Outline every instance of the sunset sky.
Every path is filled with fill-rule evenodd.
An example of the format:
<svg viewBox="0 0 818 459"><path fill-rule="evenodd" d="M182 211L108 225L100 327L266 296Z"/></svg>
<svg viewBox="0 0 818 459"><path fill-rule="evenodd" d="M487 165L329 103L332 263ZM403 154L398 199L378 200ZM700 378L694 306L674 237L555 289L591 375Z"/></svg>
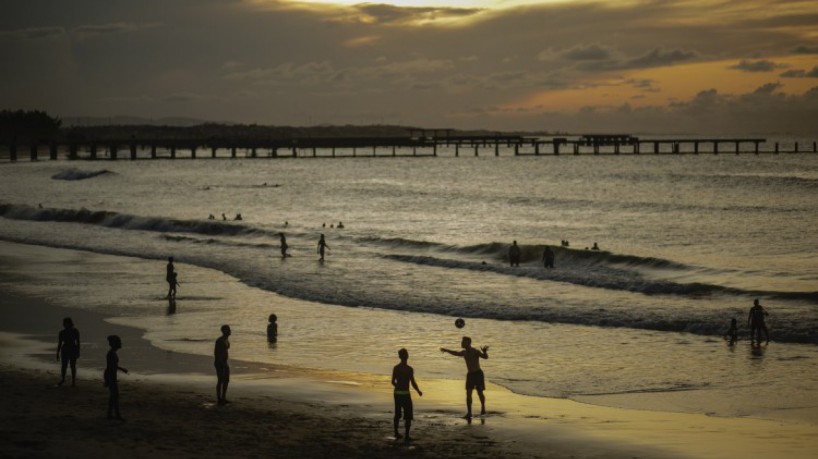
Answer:
<svg viewBox="0 0 818 459"><path fill-rule="evenodd" d="M217 121L294 125L382 123L437 127L598 132L818 134L818 0L559 1L513 0L397 0L385 3L359 3L350 0L295 2L268 0L0 0L0 54L5 62L0 77L0 108L42 109L61 117L126 115L153 118L178 116Z"/></svg>

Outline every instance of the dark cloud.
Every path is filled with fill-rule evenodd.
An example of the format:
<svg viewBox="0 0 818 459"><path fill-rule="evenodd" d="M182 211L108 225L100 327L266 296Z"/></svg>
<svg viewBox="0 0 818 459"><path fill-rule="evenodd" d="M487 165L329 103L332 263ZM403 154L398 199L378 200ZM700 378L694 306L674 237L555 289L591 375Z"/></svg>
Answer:
<svg viewBox="0 0 818 459"><path fill-rule="evenodd" d="M666 50L659 48L655 48L645 53L632 58L616 59L612 59L593 61L585 61L580 63L577 68L584 71L599 71L626 70L657 67L666 66L694 59L699 55L696 52L677 49L670 50Z"/></svg>
<svg viewBox="0 0 818 459"><path fill-rule="evenodd" d="M789 70L784 72L779 75L783 78L818 78L818 66L814 66L810 71L808 71L801 69L797 69Z"/></svg>
<svg viewBox="0 0 818 459"><path fill-rule="evenodd" d="M739 70L746 72L771 72L783 66L768 60L742 60L737 64L727 68Z"/></svg>
<svg viewBox="0 0 818 459"><path fill-rule="evenodd" d="M57 37L64 35L66 31L61 27L33 27L35 28L30 28L5 31L0 31L0 39L25 40L33 40Z"/></svg>
<svg viewBox="0 0 818 459"><path fill-rule="evenodd" d="M96 36L131 32L158 27L161 24L157 23L136 24L130 23L111 23L107 24L82 25L72 30L78 36L84 38Z"/></svg>
<svg viewBox="0 0 818 459"><path fill-rule="evenodd" d="M793 49L792 48L792 52L796 54L818 54L818 45L814 46L810 46L801 44Z"/></svg>
<svg viewBox="0 0 818 459"><path fill-rule="evenodd" d="M593 44L589 45L580 45L564 51L561 55L564 59L577 61L594 60L608 60L612 58L612 53L610 49L597 44Z"/></svg>

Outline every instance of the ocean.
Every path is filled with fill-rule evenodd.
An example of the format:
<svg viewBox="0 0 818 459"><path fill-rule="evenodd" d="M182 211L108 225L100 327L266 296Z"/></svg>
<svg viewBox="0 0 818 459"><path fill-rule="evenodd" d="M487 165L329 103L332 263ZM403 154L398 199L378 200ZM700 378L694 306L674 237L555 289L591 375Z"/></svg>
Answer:
<svg viewBox="0 0 818 459"><path fill-rule="evenodd" d="M388 373L400 347L408 347L419 378L462 379L463 362L439 353L439 347L457 348L462 334L471 336L476 346L490 345L490 359L483 363L488 381L526 395L566 398L592 403L705 413L724 416L799 417L818 423L818 234L818 155L625 155L534 157L450 155L431 158L339 158L221 159L88 162L48 161L0 164L0 240L131 258L93 258L80 267L56 254L50 270L45 256L35 293L58 303L95 310L118 322L142 328L156 346L173 351L209 354L221 323L233 326L233 356L251 361L367 373ZM769 312L770 344L750 346L747 327L748 310L757 297ZM168 310L165 259L174 256L181 284L175 310ZM279 316L279 342L268 346L264 336L269 313ZM722 338L732 318L739 320L740 341L731 345ZM507 254L513 240L523 248L520 267L509 266ZM545 269L540 258L546 244L556 252L555 269ZM315 246L323 233L329 247L325 262L319 262ZM291 257L280 257L280 233L285 232ZM105 288L110 278L128 284L127 290ZM467 320L463 330L453 327L458 316Z"/></svg>

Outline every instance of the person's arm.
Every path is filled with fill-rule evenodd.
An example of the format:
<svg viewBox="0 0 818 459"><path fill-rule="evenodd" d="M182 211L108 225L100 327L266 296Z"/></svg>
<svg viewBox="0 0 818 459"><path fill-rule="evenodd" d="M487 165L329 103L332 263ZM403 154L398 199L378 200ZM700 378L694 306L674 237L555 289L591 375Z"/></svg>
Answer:
<svg viewBox="0 0 818 459"><path fill-rule="evenodd" d="M62 336L58 335L58 346L56 352L56 359L59 360L60 358L60 353L62 345Z"/></svg>
<svg viewBox="0 0 818 459"><path fill-rule="evenodd" d="M482 358L487 359L489 358L488 353L489 346L487 345L482 347L478 353Z"/></svg>
<svg viewBox="0 0 818 459"><path fill-rule="evenodd" d="M410 382L412 386L416 391L421 398L423 394L422 392L419 388L415 380L413 370L410 374Z"/></svg>
<svg viewBox="0 0 818 459"><path fill-rule="evenodd" d="M78 331L76 333L76 358L79 358L80 356L80 351L81 347L80 342L80 335Z"/></svg>
<svg viewBox="0 0 818 459"><path fill-rule="evenodd" d="M128 372L128 370L127 369L123 367L117 366L117 368L118 370L123 372L127 374Z"/></svg>
<svg viewBox="0 0 818 459"><path fill-rule="evenodd" d="M397 383L397 367L393 368L393 369L391 381L392 385L396 387Z"/></svg>
<svg viewBox="0 0 818 459"><path fill-rule="evenodd" d="M748 326L751 324L752 317L753 313L752 308L749 313L747 322Z"/></svg>
<svg viewBox="0 0 818 459"><path fill-rule="evenodd" d="M448 349L442 348L440 348L440 351L443 352L448 353L454 356L460 356L460 357L464 356L464 351L453 351Z"/></svg>

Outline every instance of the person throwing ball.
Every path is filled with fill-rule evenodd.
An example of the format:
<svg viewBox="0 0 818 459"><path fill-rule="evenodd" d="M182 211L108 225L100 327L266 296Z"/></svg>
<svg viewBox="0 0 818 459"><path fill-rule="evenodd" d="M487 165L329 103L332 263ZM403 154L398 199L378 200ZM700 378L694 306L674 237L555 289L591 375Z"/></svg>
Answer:
<svg viewBox="0 0 818 459"><path fill-rule="evenodd" d="M440 347L441 352L464 358L467 367L466 386L466 394L467 414L463 417L470 420L472 417L472 393L476 388L481 404L481 416L486 414L484 393L485 387L484 374L480 367L479 358L488 359L488 353L489 346L483 346L478 350L471 346L471 338L464 336L461 342L462 351L454 351Z"/></svg>

